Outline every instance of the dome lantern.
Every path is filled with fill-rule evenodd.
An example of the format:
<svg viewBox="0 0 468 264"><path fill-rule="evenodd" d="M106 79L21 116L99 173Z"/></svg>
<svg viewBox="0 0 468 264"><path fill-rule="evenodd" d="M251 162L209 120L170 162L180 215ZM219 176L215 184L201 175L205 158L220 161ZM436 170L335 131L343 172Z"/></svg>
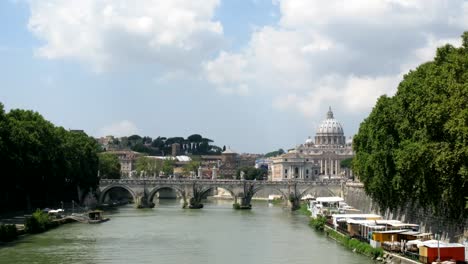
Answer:
<svg viewBox="0 0 468 264"><path fill-rule="evenodd" d="M343 128L340 122L334 118L334 115L330 106L325 119L324 119L318 128L315 139L315 143L318 145L345 145L345 140Z"/></svg>

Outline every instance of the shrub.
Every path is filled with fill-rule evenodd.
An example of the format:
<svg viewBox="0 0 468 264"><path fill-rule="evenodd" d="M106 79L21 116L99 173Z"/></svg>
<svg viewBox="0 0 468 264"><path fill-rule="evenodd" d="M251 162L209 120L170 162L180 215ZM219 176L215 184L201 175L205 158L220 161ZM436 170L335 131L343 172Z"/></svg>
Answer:
<svg viewBox="0 0 468 264"><path fill-rule="evenodd" d="M53 225L49 218L49 216L47 213L43 212L38 209L37 211L33 213L31 217L26 218L25 223L25 231L28 233L40 233L45 231L52 227L53 227Z"/></svg>
<svg viewBox="0 0 468 264"><path fill-rule="evenodd" d="M4 242L8 242L14 240L16 237L17 239L18 233L16 227L14 224L1 224L0 227L0 241Z"/></svg>
<svg viewBox="0 0 468 264"><path fill-rule="evenodd" d="M384 256L383 255L383 249L381 248L374 248L369 244L350 237L348 236L343 235L339 233L334 230L327 230L328 235L344 245L346 247L354 250L358 253L375 258Z"/></svg>
<svg viewBox="0 0 468 264"><path fill-rule="evenodd" d="M324 227L327 221L327 218L324 216L319 215L319 216L310 220L309 225L313 227L317 230L322 231L324 230Z"/></svg>
<svg viewBox="0 0 468 264"><path fill-rule="evenodd" d="M298 211L302 214L309 216L311 216L311 212L308 210L307 203L302 203Z"/></svg>

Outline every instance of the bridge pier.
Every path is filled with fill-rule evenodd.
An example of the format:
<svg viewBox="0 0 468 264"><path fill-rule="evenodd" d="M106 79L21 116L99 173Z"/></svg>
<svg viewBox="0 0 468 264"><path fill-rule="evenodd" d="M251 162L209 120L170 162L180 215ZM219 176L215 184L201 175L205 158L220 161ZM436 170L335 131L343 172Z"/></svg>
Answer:
<svg viewBox="0 0 468 264"><path fill-rule="evenodd" d="M202 187L204 186L198 185L195 181L192 186L192 192L193 196L189 199L189 204L188 208L191 209L199 209L203 208L202 199L206 198L206 195L210 192L212 188L211 187L205 188Z"/></svg>
<svg viewBox="0 0 468 264"><path fill-rule="evenodd" d="M291 189L292 186L293 188L292 192L291 190L290 190L289 199L289 205L292 211L294 211L300 209L301 204L300 206L302 196L304 195L306 191L302 192L298 191L297 187L297 183L293 183L293 185L291 185L287 186Z"/></svg>

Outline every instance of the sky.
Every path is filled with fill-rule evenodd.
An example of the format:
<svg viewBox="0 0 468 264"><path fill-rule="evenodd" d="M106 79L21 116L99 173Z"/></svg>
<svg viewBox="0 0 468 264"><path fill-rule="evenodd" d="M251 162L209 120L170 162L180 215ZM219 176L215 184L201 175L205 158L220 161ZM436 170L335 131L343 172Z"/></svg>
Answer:
<svg viewBox="0 0 468 264"><path fill-rule="evenodd" d="M434 57L437 48L448 43L459 47L463 31L468 29L468 0L185 0L1 0L0 5L0 100L7 110L18 108L37 111L56 125L71 129L81 129L95 137L108 135L127 136L134 134L145 136L185 137L197 133L214 140L214 145L227 146L238 152L263 153L281 148L290 149L312 137L331 106L335 116L342 124L347 137L356 134L362 121L366 118L380 95L393 96L405 73Z"/></svg>

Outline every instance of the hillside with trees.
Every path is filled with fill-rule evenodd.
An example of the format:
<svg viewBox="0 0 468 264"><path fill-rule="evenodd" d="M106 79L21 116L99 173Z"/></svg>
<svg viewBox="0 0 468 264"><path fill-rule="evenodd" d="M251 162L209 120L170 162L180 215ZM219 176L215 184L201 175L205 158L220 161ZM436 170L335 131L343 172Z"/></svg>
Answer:
<svg viewBox="0 0 468 264"><path fill-rule="evenodd" d="M381 96L372 111L360 126L358 134L354 138L353 146L357 154L352 164L355 172L364 184L366 192L383 208L395 208L403 206L409 202L431 210L436 215L442 215L455 219L466 219L468 212L465 208L465 198L468 194L468 31L462 35L463 43L459 49L448 44L438 49L434 60L420 65L416 70L410 71L399 85L397 93L393 97Z"/></svg>
<svg viewBox="0 0 468 264"><path fill-rule="evenodd" d="M0 189L0 210L5 211L23 209L29 209L60 204L60 201L80 201L86 193L97 188L98 182L98 146L93 138L82 132L68 131L61 127L57 127L45 119L38 113L33 111L16 109L6 113L2 104L0 102L0 165L2 169Z"/></svg>
<svg viewBox="0 0 468 264"><path fill-rule="evenodd" d="M114 140L109 146L110 149L128 149L153 156L162 156L171 155L172 151L172 144L179 144L181 149L181 154L192 155L220 155L223 149L215 145L212 145L213 140L205 138L198 134L193 134L186 138L180 137L158 137L154 139L150 137L142 137L138 135L134 135L127 137L122 137Z"/></svg>

